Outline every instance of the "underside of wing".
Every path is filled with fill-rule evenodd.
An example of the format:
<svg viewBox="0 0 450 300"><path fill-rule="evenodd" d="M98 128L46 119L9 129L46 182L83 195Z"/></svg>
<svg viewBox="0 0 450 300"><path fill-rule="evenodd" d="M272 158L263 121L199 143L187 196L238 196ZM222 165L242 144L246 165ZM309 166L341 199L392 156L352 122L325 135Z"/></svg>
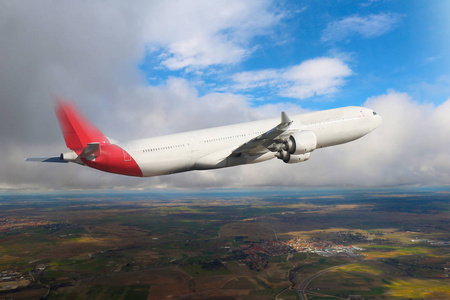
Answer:
<svg viewBox="0 0 450 300"><path fill-rule="evenodd" d="M62 163L66 163L69 161L65 161L59 156L57 157L36 157L26 158L25 161L43 162L47 162Z"/></svg>
<svg viewBox="0 0 450 300"><path fill-rule="evenodd" d="M284 141L288 138L289 134L289 128L292 122L285 112L281 112L281 123L275 127L268 131L254 138L242 145L237 148L231 153L230 157L238 157L243 155L247 155L251 156L256 155L261 155L268 152L274 152L278 151Z"/></svg>

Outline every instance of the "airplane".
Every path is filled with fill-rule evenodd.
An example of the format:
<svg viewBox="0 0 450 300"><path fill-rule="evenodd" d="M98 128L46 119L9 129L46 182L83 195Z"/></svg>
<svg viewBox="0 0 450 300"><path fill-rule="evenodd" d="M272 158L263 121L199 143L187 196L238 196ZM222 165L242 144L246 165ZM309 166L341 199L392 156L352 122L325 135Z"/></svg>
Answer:
<svg viewBox="0 0 450 300"><path fill-rule="evenodd" d="M147 177L171 174L195 170L208 170L262 162L277 158L288 164L292 164L307 161L314 150L346 143L361 138L378 127L382 122L382 118L374 111L368 108L352 106L301 114L290 117L284 112L281 113L281 120L271 119L231 125L123 142L117 142L107 137L94 125L81 114L74 102L58 99L55 103L55 110L67 148L71 150L56 157L39 157L27 158L26 161L52 162L65 163L71 162L107 172L130 176Z"/></svg>

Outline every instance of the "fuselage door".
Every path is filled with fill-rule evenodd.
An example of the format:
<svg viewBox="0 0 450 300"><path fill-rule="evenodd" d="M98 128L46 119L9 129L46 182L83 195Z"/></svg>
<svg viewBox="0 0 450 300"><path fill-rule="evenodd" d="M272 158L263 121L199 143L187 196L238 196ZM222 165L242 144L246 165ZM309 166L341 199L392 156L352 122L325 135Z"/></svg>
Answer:
<svg viewBox="0 0 450 300"><path fill-rule="evenodd" d="M193 152L200 150L198 149L198 145L197 138L195 136L191 136L189 139L189 142L192 153Z"/></svg>

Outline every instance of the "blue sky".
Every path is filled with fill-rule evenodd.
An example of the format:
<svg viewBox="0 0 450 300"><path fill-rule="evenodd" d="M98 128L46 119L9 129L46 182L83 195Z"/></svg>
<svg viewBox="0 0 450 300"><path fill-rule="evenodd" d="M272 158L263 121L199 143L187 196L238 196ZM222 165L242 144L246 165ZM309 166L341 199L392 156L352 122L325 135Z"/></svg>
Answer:
<svg viewBox="0 0 450 300"><path fill-rule="evenodd" d="M234 61L205 65L195 65L195 60L192 65L167 67L166 58L177 54L166 47L155 47L147 53L140 66L150 85L162 84L170 77L186 78L203 94L214 92L228 92L246 94L255 106L268 103L292 102L311 109L323 109L345 105L360 105L370 96L381 94L390 89L409 93L421 101L439 104L447 99L450 63L448 46L450 3L446 1L284 1L270 4L268 11L272 12L275 20L270 24L261 24L255 34L247 34L245 41L240 41L232 26L220 30L214 33L221 38L235 43L247 53ZM237 87L236 75L248 71L251 78L263 71L276 71L273 76L280 78L285 70L299 65L303 62L312 60L313 69L318 58L326 58L335 59L350 70L325 73L333 80L321 90L317 89L304 93L291 93L279 91L281 86L289 85L289 79L271 78L256 83L254 88ZM446 91L438 91L441 87ZM245 83L249 83L247 77Z"/></svg>
<svg viewBox="0 0 450 300"><path fill-rule="evenodd" d="M0 191L79 189L247 188L270 187L372 187L450 185L450 74L450 0L416 0L404 1L376 0L355 1L191 0L139 1L20 1L0 0L0 35L2 39L0 50ZM32 164L22 161L27 156L55 156L67 151L52 106L54 95L74 100L82 112L108 136L119 141L149 137L267 118L279 118L281 110L291 114L351 105L366 106L376 110L383 118L383 124L372 133L352 143L314 151L307 162L289 166L277 160L247 166L140 179L104 173L76 165Z"/></svg>

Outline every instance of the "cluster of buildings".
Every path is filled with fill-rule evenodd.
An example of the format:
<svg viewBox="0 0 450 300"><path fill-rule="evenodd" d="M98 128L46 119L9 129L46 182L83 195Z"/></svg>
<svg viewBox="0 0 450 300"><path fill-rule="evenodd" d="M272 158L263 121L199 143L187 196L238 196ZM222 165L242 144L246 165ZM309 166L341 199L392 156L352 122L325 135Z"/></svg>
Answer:
<svg viewBox="0 0 450 300"><path fill-rule="evenodd" d="M31 282L35 280L32 273L37 274L47 269L47 265L43 264L40 264L35 267L35 269L31 271L27 274L23 274L16 268L13 270L4 270L0 272L0 291L11 290L16 289L20 287L24 287L28 286Z"/></svg>
<svg viewBox="0 0 450 300"><path fill-rule="evenodd" d="M19 272L15 270L5 270L0 273L0 291L15 289L19 287L21 287L26 286L30 284L30 278L26 278L24 275Z"/></svg>
<svg viewBox="0 0 450 300"><path fill-rule="evenodd" d="M21 229L25 228L41 226L48 225L49 223L50 222L45 220L41 221L34 221L25 219L9 218L0 218L0 232L7 232L13 230Z"/></svg>
<svg viewBox="0 0 450 300"><path fill-rule="evenodd" d="M288 245L297 252L308 253L314 253L323 256L333 256L338 255L355 256L359 256L359 252L365 249L355 246L347 246L336 244L332 242L328 241L318 241L320 240L311 241L298 238L295 238L288 241L287 244Z"/></svg>
<svg viewBox="0 0 450 300"><path fill-rule="evenodd" d="M22 280L24 279L23 275L21 273L14 271L6 270L1 272L0 281L1 282L9 282L13 281Z"/></svg>
<svg viewBox="0 0 450 300"><path fill-rule="evenodd" d="M270 257L275 256L298 252L305 253L314 253L323 256L329 256L342 255L355 257L361 255L357 252L365 250L364 249L356 246L349 246L339 245L329 241L311 241L298 238L295 238L288 241L274 240L268 240L257 243L249 243L243 244L237 252L241 254L240 261L244 262L252 269L261 270L265 268L269 261Z"/></svg>
<svg viewBox="0 0 450 300"><path fill-rule="evenodd" d="M264 248L258 244L251 244L249 245L243 245L239 251L240 252L241 250L243 254L243 258L240 261L248 265L250 269L261 270L262 270L267 266L269 258L270 258L269 254L266 253Z"/></svg>
<svg viewBox="0 0 450 300"><path fill-rule="evenodd" d="M242 251L244 255L244 259L240 259L252 269L260 270L264 269L267 265L270 257L275 256L282 255L286 255L293 252L293 249L283 241L275 240L268 241L263 241L260 243L255 243L245 244L241 246L240 251Z"/></svg>
<svg viewBox="0 0 450 300"><path fill-rule="evenodd" d="M44 226L44 227L49 230L51 231L70 230L83 230L83 228L81 225L68 223L49 223Z"/></svg>
<svg viewBox="0 0 450 300"><path fill-rule="evenodd" d="M290 245L283 241L277 240L267 240L269 241L264 241L260 244L265 250L268 254L272 256L283 255L287 255L287 254L292 252L292 247L290 247Z"/></svg>

